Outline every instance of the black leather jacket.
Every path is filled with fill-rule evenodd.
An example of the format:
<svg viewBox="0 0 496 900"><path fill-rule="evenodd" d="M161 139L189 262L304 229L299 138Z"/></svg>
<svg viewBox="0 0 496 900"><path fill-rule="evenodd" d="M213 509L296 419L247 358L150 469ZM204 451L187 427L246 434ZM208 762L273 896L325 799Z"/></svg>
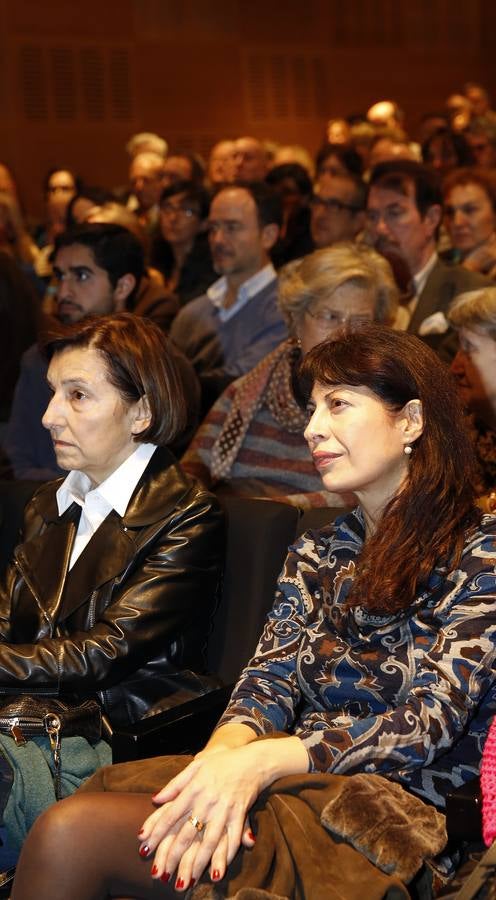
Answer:
<svg viewBox="0 0 496 900"><path fill-rule="evenodd" d="M157 701L168 707L203 692L209 682L198 674L204 671L206 641L215 602L224 547L223 517L215 498L183 472L167 449L157 448L133 494L123 519L113 510L99 528L69 573L68 567L76 526L67 513L59 518L55 494L61 480L40 487L26 508L24 542L16 548L0 604L0 692L47 693L74 697L98 696L111 724L126 724L142 717Z"/></svg>

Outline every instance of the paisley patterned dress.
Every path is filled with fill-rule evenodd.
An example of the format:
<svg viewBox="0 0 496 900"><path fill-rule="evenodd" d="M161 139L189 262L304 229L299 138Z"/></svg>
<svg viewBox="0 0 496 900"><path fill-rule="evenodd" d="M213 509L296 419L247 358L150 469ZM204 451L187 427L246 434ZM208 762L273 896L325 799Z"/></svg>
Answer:
<svg viewBox="0 0 496 900"><path fill-rule="evenodd" d="M495 659L496 651L496 516L484 516L480 528L468 535L459 567L451 571L435 568L424 591L408 609L396 614L373 614L362 608L346 609L345 605L364 538L364 520L359 508L321 531L307 533L290 549L278 585L275 602L253 658L243 672L220 724L230 722L248 724L258 735L281 731L298 734L309 753L311 772L356 773L364 770L389 777L442 808L448 791L477 774L489 719L496 711Z"/></svg>

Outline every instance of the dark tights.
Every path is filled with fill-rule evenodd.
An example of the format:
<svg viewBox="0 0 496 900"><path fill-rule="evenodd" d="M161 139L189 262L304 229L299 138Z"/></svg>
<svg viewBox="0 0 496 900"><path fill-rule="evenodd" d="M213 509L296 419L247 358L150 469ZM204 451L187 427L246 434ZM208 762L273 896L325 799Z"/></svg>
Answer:
<svg viewBox="0 0 496 900"><path fill-rule="evenodd" d="M149 877L153 860L142 860L138 853L137 833L152 808L150 795L107 793L82 793L54 805L39 818L32 829L22 851L11 896L11 900L74 900L106 900L110 897L143 900L174 897L178 900L182 895L163 883Z"/></svg>

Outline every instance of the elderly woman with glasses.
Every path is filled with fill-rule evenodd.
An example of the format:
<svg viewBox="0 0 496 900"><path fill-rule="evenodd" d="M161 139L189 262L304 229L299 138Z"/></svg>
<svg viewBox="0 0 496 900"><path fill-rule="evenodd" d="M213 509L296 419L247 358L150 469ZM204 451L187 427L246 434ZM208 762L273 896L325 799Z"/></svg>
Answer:
<svg viewBox="0 0 496 900"><path fill-rule="evenodd" d="M318 343L333 336L343 327L373 321L388 324L394 322L397 305L397 291L389 264L384 258L366 246L344 242L317 251L285 268L280 275L279 302L292 336L261 361L256 368L229 386L209 412L182 460L183 467L217 492L251 496L274 497L285 502L304 507L342 505L341 499L323 489L302 434L306 415L298 403L296 371L302 356Z"/></svg>

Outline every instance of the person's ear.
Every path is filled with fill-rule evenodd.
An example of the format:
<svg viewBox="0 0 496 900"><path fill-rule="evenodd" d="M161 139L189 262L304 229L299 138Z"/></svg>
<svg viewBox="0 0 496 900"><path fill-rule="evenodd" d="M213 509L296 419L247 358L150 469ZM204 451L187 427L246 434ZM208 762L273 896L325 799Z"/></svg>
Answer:
<svg viewBox="0 0 496 900"><path fill-rule="evenodd" d="M398 421L405 447L410 446L419 438L423 431L424 425L424 420L422 404L419 399L412 399L406 403L399 414Z"/></svg>
<svg viewBox="0 0 496 900"><path fill-rule="evenodd" d="M145 393L137 402L135 405L134 416L131 431L133 435L139 435L149 427L151 423L151 411L148 398Z"/></svg>
<svg viewBox="0 0 496 900"><path fill-rule="evenodd" d="M137 282L135 276L130 273L126 273L118 279L113 293L114 301L114 312L120 312L126 309L126 303L127 299L134 289Z"/></svg>
<svg viewBox="0 0 496 900"><path fill-rule="evenodd" d="M442 207L438 204L434 204L429 207L426 212L424 217L424 221L429 227L429 231L431 236L435 235L436 230L440 224L442 219Z"/></svg>
<svg viewBox="0 0 496 900"><path fill-rule="evenodd" d="M263 226L261 231L262 241L262 246L267 252L270 251L275 244L279 236L280 230L278 224L273 223Z"/></svg>

